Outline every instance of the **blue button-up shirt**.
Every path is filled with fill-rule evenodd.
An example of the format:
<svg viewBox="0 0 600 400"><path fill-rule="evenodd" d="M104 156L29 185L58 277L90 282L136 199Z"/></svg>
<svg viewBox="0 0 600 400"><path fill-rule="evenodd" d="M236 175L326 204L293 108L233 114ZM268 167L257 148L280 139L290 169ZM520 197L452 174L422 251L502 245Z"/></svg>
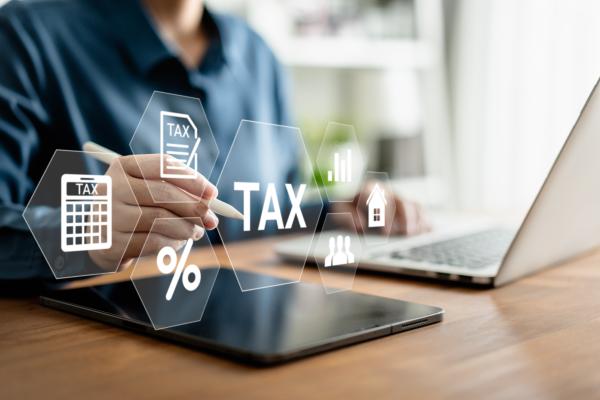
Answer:
<svg viewBox="0 0 600 400"><path fill-rule="evenodd" d="M282 69L263 40L239 19L205 11L203 22L211 36L209 48L199 68L188 70L159 36L152 20L137 0L114 1L98 0L74 0L70 1L13 1L0 8L0 188L0 279L21 279L51 275L22 217L24 208L56 149L80 150L83 143L92 140L123 154L130 154L129 142L147 103L155 90L200 98L220 151L219 159L211 177L213 183L220 171L240 121L246 119L288 125L290 121ZM248 148L249 154L257 154L258 149ZM290 171L282 171L282 176L289 175Z"/></svg>

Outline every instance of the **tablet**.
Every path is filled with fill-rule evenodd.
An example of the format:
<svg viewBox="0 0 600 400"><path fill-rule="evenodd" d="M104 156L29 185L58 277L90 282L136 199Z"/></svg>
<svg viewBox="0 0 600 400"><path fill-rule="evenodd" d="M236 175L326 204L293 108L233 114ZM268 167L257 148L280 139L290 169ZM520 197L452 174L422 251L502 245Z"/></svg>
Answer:
<svg viewBox="0 0 600 400"><path fill-rule="evenodd" d="M298 283L276 286L265 289L242 292L232 269L221 269L218 273L212 292L201 321L162 330L154 330L132 283L128 281L113 284L82 288L51 291L41 296L41 303L47 306L175 342L198 349L231 357L241 361L257 364L275 364L428 325L442 320L443 312L440 308L349 291L327 294L322 286L306 283ZM256 279L274 285L284 282L273 277L240 271L237 274L245 274L244 279ZM168 279L168 276L157 276L146 279Z"/></svg>

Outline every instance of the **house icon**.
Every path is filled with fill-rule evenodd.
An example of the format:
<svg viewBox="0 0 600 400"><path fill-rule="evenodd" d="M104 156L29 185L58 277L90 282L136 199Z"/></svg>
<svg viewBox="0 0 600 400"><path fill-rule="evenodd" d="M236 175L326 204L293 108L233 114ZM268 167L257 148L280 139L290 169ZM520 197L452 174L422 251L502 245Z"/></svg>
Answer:
<svg viewBox="0 0 600 400"><path fill-rule="evenodd" d="M385 206L387 205L387 201L385 197L385 194L378 184L375 184L368 198L366 203L368 207L368 228L381 227L385 226Z"/></svg>

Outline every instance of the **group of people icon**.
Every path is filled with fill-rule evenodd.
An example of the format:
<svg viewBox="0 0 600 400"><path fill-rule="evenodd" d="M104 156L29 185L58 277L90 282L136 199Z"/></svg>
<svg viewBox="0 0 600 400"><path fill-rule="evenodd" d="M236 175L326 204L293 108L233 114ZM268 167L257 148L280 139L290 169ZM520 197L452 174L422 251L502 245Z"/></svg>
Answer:
<svg viewBox="0 0 600 400"><path fill-rule="evenodd" d="M355 257L351 250L351 240L350 236L346 236L338 235L337 238L333 236L329 238L329 253L325 259L325 267L329 267L342 265L351 264L355 262Z"/></svg>

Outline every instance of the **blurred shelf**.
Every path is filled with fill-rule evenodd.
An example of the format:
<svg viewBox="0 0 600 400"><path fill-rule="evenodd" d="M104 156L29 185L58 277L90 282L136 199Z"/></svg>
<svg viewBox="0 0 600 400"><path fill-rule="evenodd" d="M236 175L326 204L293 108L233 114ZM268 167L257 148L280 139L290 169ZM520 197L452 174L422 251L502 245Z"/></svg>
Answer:
<svg viewBox="0 0 600 400"><path fill-rule="evenodd" d="M280 60L286 65L293 67L307 67L357 69L392 68L426 68L434 62L433 52L427 44L421 41L410 39L385 39L371 40L351 38L328 38L317 37L313 38L302 38L276 39L268 40Z"/></svg>

